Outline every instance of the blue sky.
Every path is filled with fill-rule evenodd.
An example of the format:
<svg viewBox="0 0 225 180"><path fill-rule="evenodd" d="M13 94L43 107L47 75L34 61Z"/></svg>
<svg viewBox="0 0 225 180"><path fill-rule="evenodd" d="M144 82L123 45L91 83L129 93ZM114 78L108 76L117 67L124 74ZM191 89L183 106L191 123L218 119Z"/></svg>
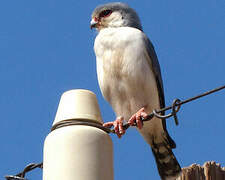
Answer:
<svg viewBox="0 0 225 180"><path fill-rule="evenodd" d="M93 46L94 39L97 33L89 29L90 16L92 11L97 5L108 2L101 0L85 1L69 0L65 1L45 0L34 1L26 0L9 0L0 2L0 113L1 120L0 133L1 146L0 151L0 178L7 174L15 174L20 172L29 162L42 162L44 140L50 129L54 119L60 97L63 92L72 89L89 89L96 93L104 121L112 121L115 117L112 110L102 97L97 83L95 61ZM134 1L125 1L138 12L143 25L144 31L152 41L155 47L161 66L167 106L171 104L174 98L184 99L225 84L225 0L179 1L150 0ZM195 163L202 164L206 161L213 160L225 166L225 158L224 153L225 143L224 139L225 135L225 90L183 106L178 115L180 124L177 128L172 119L168 121L168 128L171 135L177 143L177 147L174 152L182 167ZM159 179L152 153L149 147L134 128L128 130L126 135L120 140L115 135L111 136L114 143L114 168L115 180ZM28 179L39 180L42 176L42 170L37 170L28 174Z"/></svg>

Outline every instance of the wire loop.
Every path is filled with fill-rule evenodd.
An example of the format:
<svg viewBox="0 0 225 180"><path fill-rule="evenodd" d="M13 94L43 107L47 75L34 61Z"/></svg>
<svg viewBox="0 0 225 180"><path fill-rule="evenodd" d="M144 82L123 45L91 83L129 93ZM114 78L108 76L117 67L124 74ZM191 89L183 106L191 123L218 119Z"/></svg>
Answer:
<svg viewBox="0 0 225 180"><path fill-rule="evenodd" d="M108 133L111 133L112 131L110 129L103 126L102 123L96 122L89 120L85 119L85 121L80 119L66 119L68 120L64 120L57 122L59 123L54 124L52 128L51 127L51 131L54 131L56 129L68 126L77 125L83 125L95 127L100 129Z"/></svg>
<svg viewBox="0 0 225 180"><path fill-rule="evenodd" d="M161 119L165 119L169 118L173 116L174 118L175 123L176 125L180 124L178 122L177 113L180 109L181 105L179 104L181 101L180 99L176 99L173 101L172 108L172 112L166 115L161 115L158 113L157 112L154 108L153 112L154 116Z"/></svg>
<svg viewBox="0 0 225 180"><path fill-rule="evenodd" d="M176 99L173 101L172 108L172 112L176 126L177 125L179 124L177 116L177 112L180 110L181 104L178 104L182 101L180 99Z"/></svg>

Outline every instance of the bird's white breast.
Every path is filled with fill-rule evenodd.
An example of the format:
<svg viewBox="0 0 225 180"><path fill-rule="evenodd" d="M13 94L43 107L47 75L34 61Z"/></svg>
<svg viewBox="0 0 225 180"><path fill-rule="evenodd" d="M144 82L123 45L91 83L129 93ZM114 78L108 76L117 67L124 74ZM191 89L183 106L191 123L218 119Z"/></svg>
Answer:
<svg viewBox="0 0 225 180"><path fill-rule="evenodd" d="M101 30L96 38L94 48L96 54L97 60L97 71L100 88L104 97L112 106L118 117L119 116L124 116L126 120L134 113L142 107L146 105L151 109L154 108L151 106L158 106L158 97L155 79L152 71L150 67L150 62L145 58L149 58L146 54L145 44L143 40L143 32L137 29L128 27L122 27L120 28L108 28Z"/></svg>

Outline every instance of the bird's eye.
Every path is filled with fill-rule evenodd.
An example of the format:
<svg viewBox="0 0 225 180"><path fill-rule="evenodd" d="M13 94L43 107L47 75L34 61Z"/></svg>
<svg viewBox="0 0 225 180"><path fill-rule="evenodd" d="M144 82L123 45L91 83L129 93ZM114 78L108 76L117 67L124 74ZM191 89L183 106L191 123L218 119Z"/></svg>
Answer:
<svg viewBox="0 0 225 180"><path fill-rule="evenodd" d="M105 10L101 12L99 16L100 17L105 17L109 16L112 12L112 10Z"/></svg>

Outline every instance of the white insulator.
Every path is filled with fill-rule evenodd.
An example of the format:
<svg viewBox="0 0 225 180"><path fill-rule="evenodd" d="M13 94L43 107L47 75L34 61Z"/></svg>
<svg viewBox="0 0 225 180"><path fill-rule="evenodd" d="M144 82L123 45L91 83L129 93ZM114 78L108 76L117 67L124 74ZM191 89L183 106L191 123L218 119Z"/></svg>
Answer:
<svg viewBox="0 0 225 180"><path fill-rule="evenodd" d="M43 180L113 180L113 154L112 141L109 135L104 131L96 127L85 125L73 125L69 126L61 127L53 131L46 137L44 145L43 172ZM60 122L60 121L74 119L84 121L102 123L101 115L95 94L93 92L86 90L71 90L66 92L62 95L53 125Z"/></svg>

